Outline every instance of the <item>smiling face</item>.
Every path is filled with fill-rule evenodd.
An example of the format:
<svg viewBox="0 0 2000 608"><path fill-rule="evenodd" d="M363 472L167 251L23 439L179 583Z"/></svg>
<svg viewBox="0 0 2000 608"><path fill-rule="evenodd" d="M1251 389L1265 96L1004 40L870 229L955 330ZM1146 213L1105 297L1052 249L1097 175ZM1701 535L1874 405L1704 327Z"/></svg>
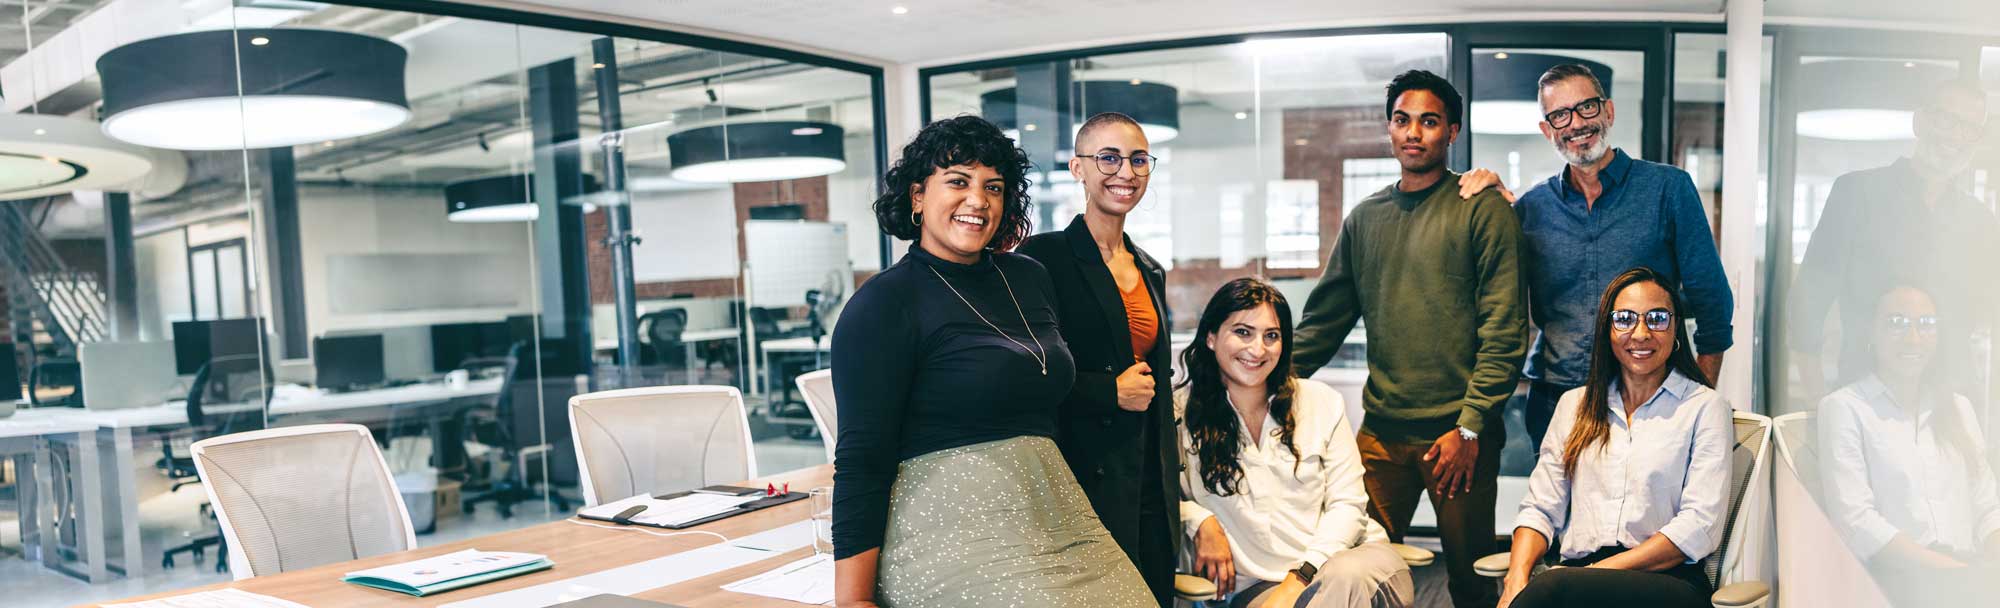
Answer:
<svg viewBox="0 0 2000 608"><path fill-rule="evenodd" d="M1219 329L1206 337L1207 347L1214 352L1224 383L1232 388L1264 388L1283 351L1283 332L1276 309L1270 303L1261 303L1254 307L1234 312L1224 320Z"/></svg>
<svg viewBox="0 0 2000 608"><path fill-rule="evenodd" d="M1447 121L1445 102L1428 90L1410 90L1399 94L1392 108L1388 124L1390 139L1396 151L1396 157L1403 171L1411 173L1427 173L1442 168L1449 147L1456 139L1460 126Z"/></svg>
<svg viewBox="0 0 2000 608"><path fill-rule="evenodd" d="M1614 301L1612 311L1630 311L1638 314L1639 318L1630 331L1621 331L1615 327L1611 328L1611 342L1613 354L1625 374L1638 377L1664 376L1670 355L1675 347L1679 319L1678 315L1672 315L1664 330L1655 330L1649 327L1646 319L1648 312L1661 309L1672 312L1674 308L1666 291L1653 282L1640 282L1624 287Z"/></svg>
<svg viewBox="0 0 2000 608"><path fill-rule="evenodd" d="M1568 124L1559 130L1545 120L1540 122L1540 129L1562 158L1571 165L1592 165L1604 158L1611 148L1608 139L1615 120L1615 104L1608 99L1603 99L1603 110L1595 117L1587 119L1573 113ZM1560 109L1573 108L1577 104L1602 95L1587 78L1563 78L1540 89L1539 95L1541 108L1544 114Z"/></svg>
<svg viewBox="0 0 2000 608"><path fill-rule="evenodd" d="M1122 161L1116 175L1107 175L1096 166L1096 160L1089 158L1073 158L1068 162L1071 175L1082 185L1090 209L1116 217L1123 217L1136 207L1145 194L1150 175L1142 176L1136 175L1129 161ZM1091 127L1078 141L1076 154L1087 156L1107 153L1126 157L1143 152L1150 154L1149 143L1144 134L1135 124L1112 122Z"/></svg>
<svg viewBox="0 0 2000 608"><path fill-rule="evenodd" d="M1885 379L1908 381L1920 379L1934 357L1938 347L1937 309L1931 297L1922 291L1900 286L1881 297L1876 308L1872 344L1877 374Z"/></svg>
<svg viewBox="0 0 2000 608"><path fill-rule="evenodd" d="M921 222L920 245L926 252L951 262L967 264L978 261L994 235L1005 209L1006 185L1002 176L992 168L977 163L940 168L911 190L912 211Z"/></svg>
<svg viewBox="0 0 2000 608"><path fill-rule="evenodd" d="M1953 177L1962 172L1974 162L1975 150L1982 134L1986 132L1986 99L1980 91L1957 86L1945 86L1913 116L1913 131L1917 138L1917 145L1913 155L1920 165L1930 170L1932 174L1941 177Z"/></svg>

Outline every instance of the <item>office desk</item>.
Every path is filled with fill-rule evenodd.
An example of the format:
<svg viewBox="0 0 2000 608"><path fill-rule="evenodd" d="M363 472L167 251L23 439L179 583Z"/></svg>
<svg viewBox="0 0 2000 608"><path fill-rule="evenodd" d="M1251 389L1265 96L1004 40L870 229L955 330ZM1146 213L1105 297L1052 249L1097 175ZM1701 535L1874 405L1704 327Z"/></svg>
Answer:
<svg viewBox="0 0 2000 608"><path fill-rule="evenodd" d="M511 592L518 595L567 589L566 580L719 544L720 540L703 534L660 537L629 530L606 529L558 521L472 539L302 570L121 600L113 603L165 597L230 587L313 606L370 607L439 606ZM551 569L421 598L340 582L345 573L475 548L480 550L529 552L547 555L556 565ZM697 608L728 606L797 608L801 604L720 590L722 584L744 579L813 554L810 547L775 553L754 562L630 595ZM737 539L807 520L812 502L807 499L693 528ZM749 486L790 483L794 491L831 484L832 465L824 465L743 483ZM522 602L518 605L537 606L553 602Z"/></svg>
<svg viewBox="0 0 2000 608"><path fill-rule="evenodd" d="M693 384L699 376L699 372L695 366L699 360L698 345L703 342L736 339L740 337L741 329L732 327L695 330L684 330L679 337L684 347L688 369L688 383ZM616 351L619 345L617 336L595 339L594 346L597 351Z"/></svg>
<svg viewBox="0 0 2000 608"><path fill-rule="evenodd" d="M19 411L11 417L0 420L0 457L12 457L16 466L16 500L19 507L19 527L23 556L37 558L47 567L97 583L108 578L108 564L101 532L105 527L102 510L84 508L82 526L77 535L84 571L71 571L63 561L58 547L57 514L52 505L44 505L59 480L42 456L46 445L66 442L75 447L76 478L73 486L88 501L95 501L103 486L99 474L94 424L64 416L51 408Z"/></svg>
<svg viewBox="0 0 2000 608"><path fill-rule="evenodd" d="M85 518L101 518L107 513L116 512L123 557L121 572L134 578L145 570L139 526L134 432L188 425L185 402L178 400L151 407L98 411L70 408L37 409L51 418L90 425L95 431L92 437L77 468L93 480L82 485ZM409 413L410 408L431 408L474 400L489 400L502 389L502 378L475 380L464 389L452 389L440 384L422 384L376 390L276 398L269 405L269 418L273 421L285 418L303 423L325 419L361 423L384 420ZM98 538L89 539L87 546L110 545L113 526L84 522ZM255 410L258 404L229 404L205 407L205 411ZM93 577L99 574L97 565L92 565Z"/></svg>

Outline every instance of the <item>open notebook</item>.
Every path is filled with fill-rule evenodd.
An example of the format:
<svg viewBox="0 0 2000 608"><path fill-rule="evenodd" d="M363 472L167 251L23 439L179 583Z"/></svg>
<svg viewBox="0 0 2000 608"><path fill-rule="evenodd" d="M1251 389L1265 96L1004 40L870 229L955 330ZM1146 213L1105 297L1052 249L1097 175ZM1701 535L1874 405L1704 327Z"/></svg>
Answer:
<svg viewBox="0 0 2000 608"><path fill-rule="evenodd" d="M554 564L543 555L523 553L466 550L425 559L349 573L342 580L354 584L403 593L419 597L474 585L490 581L551 568Z"/></svg>
<svg viewBox="0 0 2000 608"><path fill-rule="evenodd" d="M657 496L644 494L583 509L577 515L582 518L624 524L680 529L807 498L805 492L794 492L767 497L763 491L750 488L736 488L710 486L737 493L712 493L710 489Z"/></svg>

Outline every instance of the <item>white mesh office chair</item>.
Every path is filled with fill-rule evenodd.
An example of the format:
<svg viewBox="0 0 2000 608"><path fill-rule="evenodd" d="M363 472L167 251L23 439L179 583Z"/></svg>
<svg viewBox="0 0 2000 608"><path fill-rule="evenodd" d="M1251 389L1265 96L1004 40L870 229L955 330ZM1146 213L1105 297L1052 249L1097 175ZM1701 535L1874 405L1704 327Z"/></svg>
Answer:
<svg viewBox="0 0 2000 608"><path fill-rule="evenodd" d="M665 493L758 477L742 394L733 386L661 386L605 391L574 396L569 401L570 418L586 507L645 493Z"/></svg>
<svg viewBox="0 0 2000 608"><path fill-rule="evenodd" d="M1714 608L1758 608L1768 604L1770 587L1760 580L1771 502L1770 481L1768 471L1772 439L1772 419L1761 415L1739 411L1733 414L1735 444L1732 450L1731 485L1722 541L1718 548L1700 563L1704 573L1716 590L1710 598ZM1506 575L1510 567L1508 552L1483 557L1475 563L1475 570L1482 576L1498 579ZM1542 571L1558 552L1550 550L1535 572Z"/></svg>
<svg viewBox="0 0 2000 608"><path fill-rule="evenodd" d="M803 374L797 377L796 381L821 436L829 463L833 462L837 435L838 419L831 370L824 369Z"/></svg>
<svg viewBox="0 0 2000 608"><path fill-rule="evenodd" d="M365 426L349 424L325 424L260 430L210 438L192 444L192 456L226 538L231 572L239 580L410 549L417 546L411 521L382 454Z"/></svg>

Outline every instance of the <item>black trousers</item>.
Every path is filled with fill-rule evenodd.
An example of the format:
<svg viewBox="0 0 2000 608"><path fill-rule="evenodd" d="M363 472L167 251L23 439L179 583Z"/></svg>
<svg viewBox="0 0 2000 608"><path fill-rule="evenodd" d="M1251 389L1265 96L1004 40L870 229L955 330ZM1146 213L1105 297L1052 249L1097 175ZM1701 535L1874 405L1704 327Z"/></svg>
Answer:
<svg viewBox="0 0 2000 608"><path fill-rule="evenodd" d="M1620 608L1710 608L1711 586L1698 564L1681 564L1662 572L1601 569L1583 567L1624 551L1624 549L1607 547L1585 558L1563 561L1564 568L1552 569L1535 576L1516 597L1512 606L1519 608L1590 608L1608 606Z"/></svg>

